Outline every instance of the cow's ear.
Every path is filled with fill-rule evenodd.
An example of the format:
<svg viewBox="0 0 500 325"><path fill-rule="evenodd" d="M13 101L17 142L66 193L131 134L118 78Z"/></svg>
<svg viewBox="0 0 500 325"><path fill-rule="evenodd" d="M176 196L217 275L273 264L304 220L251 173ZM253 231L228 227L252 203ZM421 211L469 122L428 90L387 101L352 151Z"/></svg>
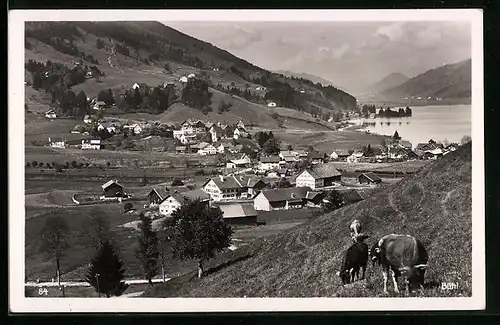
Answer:
<svg viewBox="0 0 500 325"><path fill-rule="evenodd" d="M381 251L379 247L378 246L375 250L376 253L380 253L380 251Z"/></svg>

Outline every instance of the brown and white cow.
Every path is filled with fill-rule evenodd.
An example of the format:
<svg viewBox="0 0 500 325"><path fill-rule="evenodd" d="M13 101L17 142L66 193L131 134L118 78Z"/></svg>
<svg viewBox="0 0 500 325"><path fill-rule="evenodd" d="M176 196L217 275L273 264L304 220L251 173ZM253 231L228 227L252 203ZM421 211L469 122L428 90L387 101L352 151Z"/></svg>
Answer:
<svg viewBox="0 0 500 325"><path fill-rule="evenodd" d="M390 273L394 286L394 291L399 292L397 281L399 276L403 276L405 279L407 291L409 291L414 287L418 287L423 288L425 270L427 266L428 255L422 243L410 235L390 234L383 237L374 245L370 251L370 255L373 265L377 263L383 267L384 285L384 293L387 293L387 284L388 276Z"/></svg>
<svg viewBox="0 0 500 325"><path fill-rule="evenodd" d="M353 220L349 227L351 234L351 238L353 239L353 243L354 242L358 241L356 239L359 235L361 232L361 223L359 220L355 219L356 220Z"/></svg>

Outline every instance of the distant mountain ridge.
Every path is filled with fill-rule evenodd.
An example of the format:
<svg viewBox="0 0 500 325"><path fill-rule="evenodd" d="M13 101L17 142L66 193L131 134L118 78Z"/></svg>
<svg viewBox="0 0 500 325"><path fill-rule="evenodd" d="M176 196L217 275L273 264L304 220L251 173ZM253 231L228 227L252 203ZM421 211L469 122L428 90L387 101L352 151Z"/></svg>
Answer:
<svg viewBox="0 0 500 325"><path fill-rule="evenodd" d="M391 89L402 84L410 79L410 78L403 74L398 72L394 73L392 73L365 89L365 93L379 93L389 89Z"/></svg>
<svg viewBox="0 0 500 325"><path fill-rule="evenodd" d="M466 99L471 97L471 58L457 63L449 64L433 69L427 71L401 84L389 89L382 91L379 95L384 98L391 99L412 98L436 98L444 100L449 99Z"/></svg>
<svg viewBox="0 0 500 325"><path fill-rule="evenodd" d="M302 73L293 72L285 70L278 70L273 72L284 75L285 76L291 78L291 77L307 79L313 81L313 82L322 84L324 86L332 86L344 91L347 91L342 87L330 81L318 76L306 73L300 72Z"/></svg>

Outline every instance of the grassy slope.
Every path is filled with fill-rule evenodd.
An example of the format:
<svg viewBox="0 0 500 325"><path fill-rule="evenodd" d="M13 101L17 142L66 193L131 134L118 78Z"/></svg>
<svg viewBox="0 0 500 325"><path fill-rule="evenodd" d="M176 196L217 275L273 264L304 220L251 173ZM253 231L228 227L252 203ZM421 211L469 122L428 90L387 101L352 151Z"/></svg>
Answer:
<svg viewBox="0 0 500 325"><path fill-rule="evenodd" d="M382 296L382 276L380 270L368 267L367 280L343 287L335 273L339 268L344 250L351 244L347 227L354 218L361 219L369 236L368 245L387 233L404 233L413 235L422 241L429 253L429 266L426 276L427 289L423 293L430 296L459 295L469 296L472 290L471 277L471 148L470 144L426 167L416 175L405 178L393 186L381 191L364 201L319 217L273 238L259 241L247 248L254 256L242 262L231 265L200 280L186 277L165 285L157 286L145 295L156 297L176 296L195 297L261 297L323 296L327 297L350 296ZM460 283L457 291L442 292L437 286L443 281ZM238 254L246 254L243 250Z"/></svg>

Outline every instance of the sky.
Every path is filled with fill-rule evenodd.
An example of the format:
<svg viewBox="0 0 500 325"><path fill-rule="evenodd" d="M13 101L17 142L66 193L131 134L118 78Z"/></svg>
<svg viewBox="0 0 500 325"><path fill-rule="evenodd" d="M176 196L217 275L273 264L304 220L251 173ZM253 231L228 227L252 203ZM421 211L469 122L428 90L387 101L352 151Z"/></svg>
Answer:
<svg viewBox="0 0 500 325"><path fill-rule="evenodd" d="M445 64L458 62L471 57L471 27L469 22L454 21L442 22L393 22L163 22L164 24L184 33L212 44L265 69L274 71L281 70L312 74L331 81L335 84L353 92L360 91L392 73L398 72L413 77L428 70Z"/></svg>

